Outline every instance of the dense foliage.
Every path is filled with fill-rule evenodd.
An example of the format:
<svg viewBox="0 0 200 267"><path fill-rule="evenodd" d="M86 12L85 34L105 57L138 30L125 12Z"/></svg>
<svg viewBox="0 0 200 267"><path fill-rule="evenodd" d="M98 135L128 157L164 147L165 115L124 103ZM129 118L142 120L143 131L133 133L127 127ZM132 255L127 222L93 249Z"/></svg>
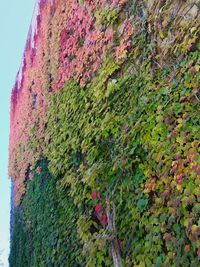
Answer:
<svg viewBox="0 0 200 267"><path fill-rule="evenodd" d="M55 189L57 180L49 173L46 160L42 160L34 171L34 179L28 183L26 196L24 198L21 206L15 209L15 220L12 235L12 241L10 260L10 266L13 267L17 266L24 267L31 266L35 267L58 266L62 267L71 266L84 266L83 257L81 257L81 248L77 232L76 221L81 213L81 208L78 209L74 206L73 201L69 196L67 190Z"/></svg>
<svg viewBox="0 0 200 267"><path fill-rule="evenodd" d="M59 0L49 4L44 1L40 1L37 30L35 36L35 49L28 43L25 53L25 61L22 80L16 82L13 92L11 114L10 173L15 183L15 210L12 234L10 262L11 267L35 266L141 266L198 266L200 257L200 155L199 111L200 103L200 73L199 16L198 3L179 1L108 1L66 1Z"/></svg>

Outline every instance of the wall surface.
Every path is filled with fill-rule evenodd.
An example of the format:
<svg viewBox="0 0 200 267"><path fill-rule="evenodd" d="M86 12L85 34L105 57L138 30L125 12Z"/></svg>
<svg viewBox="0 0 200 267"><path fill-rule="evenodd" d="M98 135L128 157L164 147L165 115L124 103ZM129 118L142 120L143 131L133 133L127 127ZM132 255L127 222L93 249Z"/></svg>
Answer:
<svg viewBox="0 0 200 267"><path fill-rule="evenodd" d="M37 5L27 41L22 63L13 88L11 100L11 125L9 155L9 174L13 182L13 198L10 267L22 267L131 266L198 266L200 258L200 189L200 131L200 93L199 89L200 79L200 53L199 34L200 28L199 1L171 0L167 1L155 0L148 1L126 0L95 1L89 0L54 0L50 1L40 0Z"/></svg>

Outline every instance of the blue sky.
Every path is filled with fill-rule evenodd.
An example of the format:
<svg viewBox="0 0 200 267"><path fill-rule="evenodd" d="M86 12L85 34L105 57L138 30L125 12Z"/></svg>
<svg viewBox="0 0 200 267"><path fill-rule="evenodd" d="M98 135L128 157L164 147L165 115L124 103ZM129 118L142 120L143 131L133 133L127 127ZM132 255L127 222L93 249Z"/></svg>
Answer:
<svg viewBox="0 0 200 267"><path fill-rule="evenodd" d="M1 13L0 20L0 123L1 127L0 134L0 251L3 250L2 254L0 257L0 266L8 267L8 263L7 259L9 252L9 227L10 205L10 182L8 179L7 169L9 129L9 117L10 95L12 87L14 83L15 77L20 65L30 24L35 3L35 0L0 0L0 9Z"/></svg>

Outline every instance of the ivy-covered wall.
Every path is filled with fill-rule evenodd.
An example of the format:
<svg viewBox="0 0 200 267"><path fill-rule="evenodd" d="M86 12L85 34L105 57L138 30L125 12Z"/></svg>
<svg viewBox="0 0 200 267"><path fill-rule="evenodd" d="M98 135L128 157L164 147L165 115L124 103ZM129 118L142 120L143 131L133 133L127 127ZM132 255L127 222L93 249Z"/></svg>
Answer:
<svg viewBox="0 0 200 267"><path fill-rule="evenodd" d="M9 174L13 181L14 195L11 223L11 242L10 267L66 267L125 266L129 267L172 266L200 266L200 127L200 51L199 36L200 28L199 1L170 0L166 1L156 0L146 1L128 0L92 1L58 0L50 1L40 0L36 6L35 16L30 30L24 54L22 66L17 76L11 99L11 124L9 158Z"/></svg>

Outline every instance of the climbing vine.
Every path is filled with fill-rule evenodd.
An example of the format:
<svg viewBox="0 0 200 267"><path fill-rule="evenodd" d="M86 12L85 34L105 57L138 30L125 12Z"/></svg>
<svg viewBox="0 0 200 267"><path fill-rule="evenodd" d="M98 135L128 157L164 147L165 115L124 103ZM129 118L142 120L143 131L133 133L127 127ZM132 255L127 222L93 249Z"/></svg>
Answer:
<svg viewBox="0 0 200 267"><path fill-rule="evenodd" d="M200 120L199 112L200 104L199 86L200 82L199 8L197 1L193 3L185 1L108 1L62 1L40 2L34 48L28 41L25 53L22 79L17 81L13 90L11 106L10 167L10 175L14 180L15 202L14 227L12 232L11 253L10 260L11 266L89 266L198 266L200 257L200 208L199 204L200 192L200 136L199 132ZM44 222L44 216L49 218Z"/></svg>

